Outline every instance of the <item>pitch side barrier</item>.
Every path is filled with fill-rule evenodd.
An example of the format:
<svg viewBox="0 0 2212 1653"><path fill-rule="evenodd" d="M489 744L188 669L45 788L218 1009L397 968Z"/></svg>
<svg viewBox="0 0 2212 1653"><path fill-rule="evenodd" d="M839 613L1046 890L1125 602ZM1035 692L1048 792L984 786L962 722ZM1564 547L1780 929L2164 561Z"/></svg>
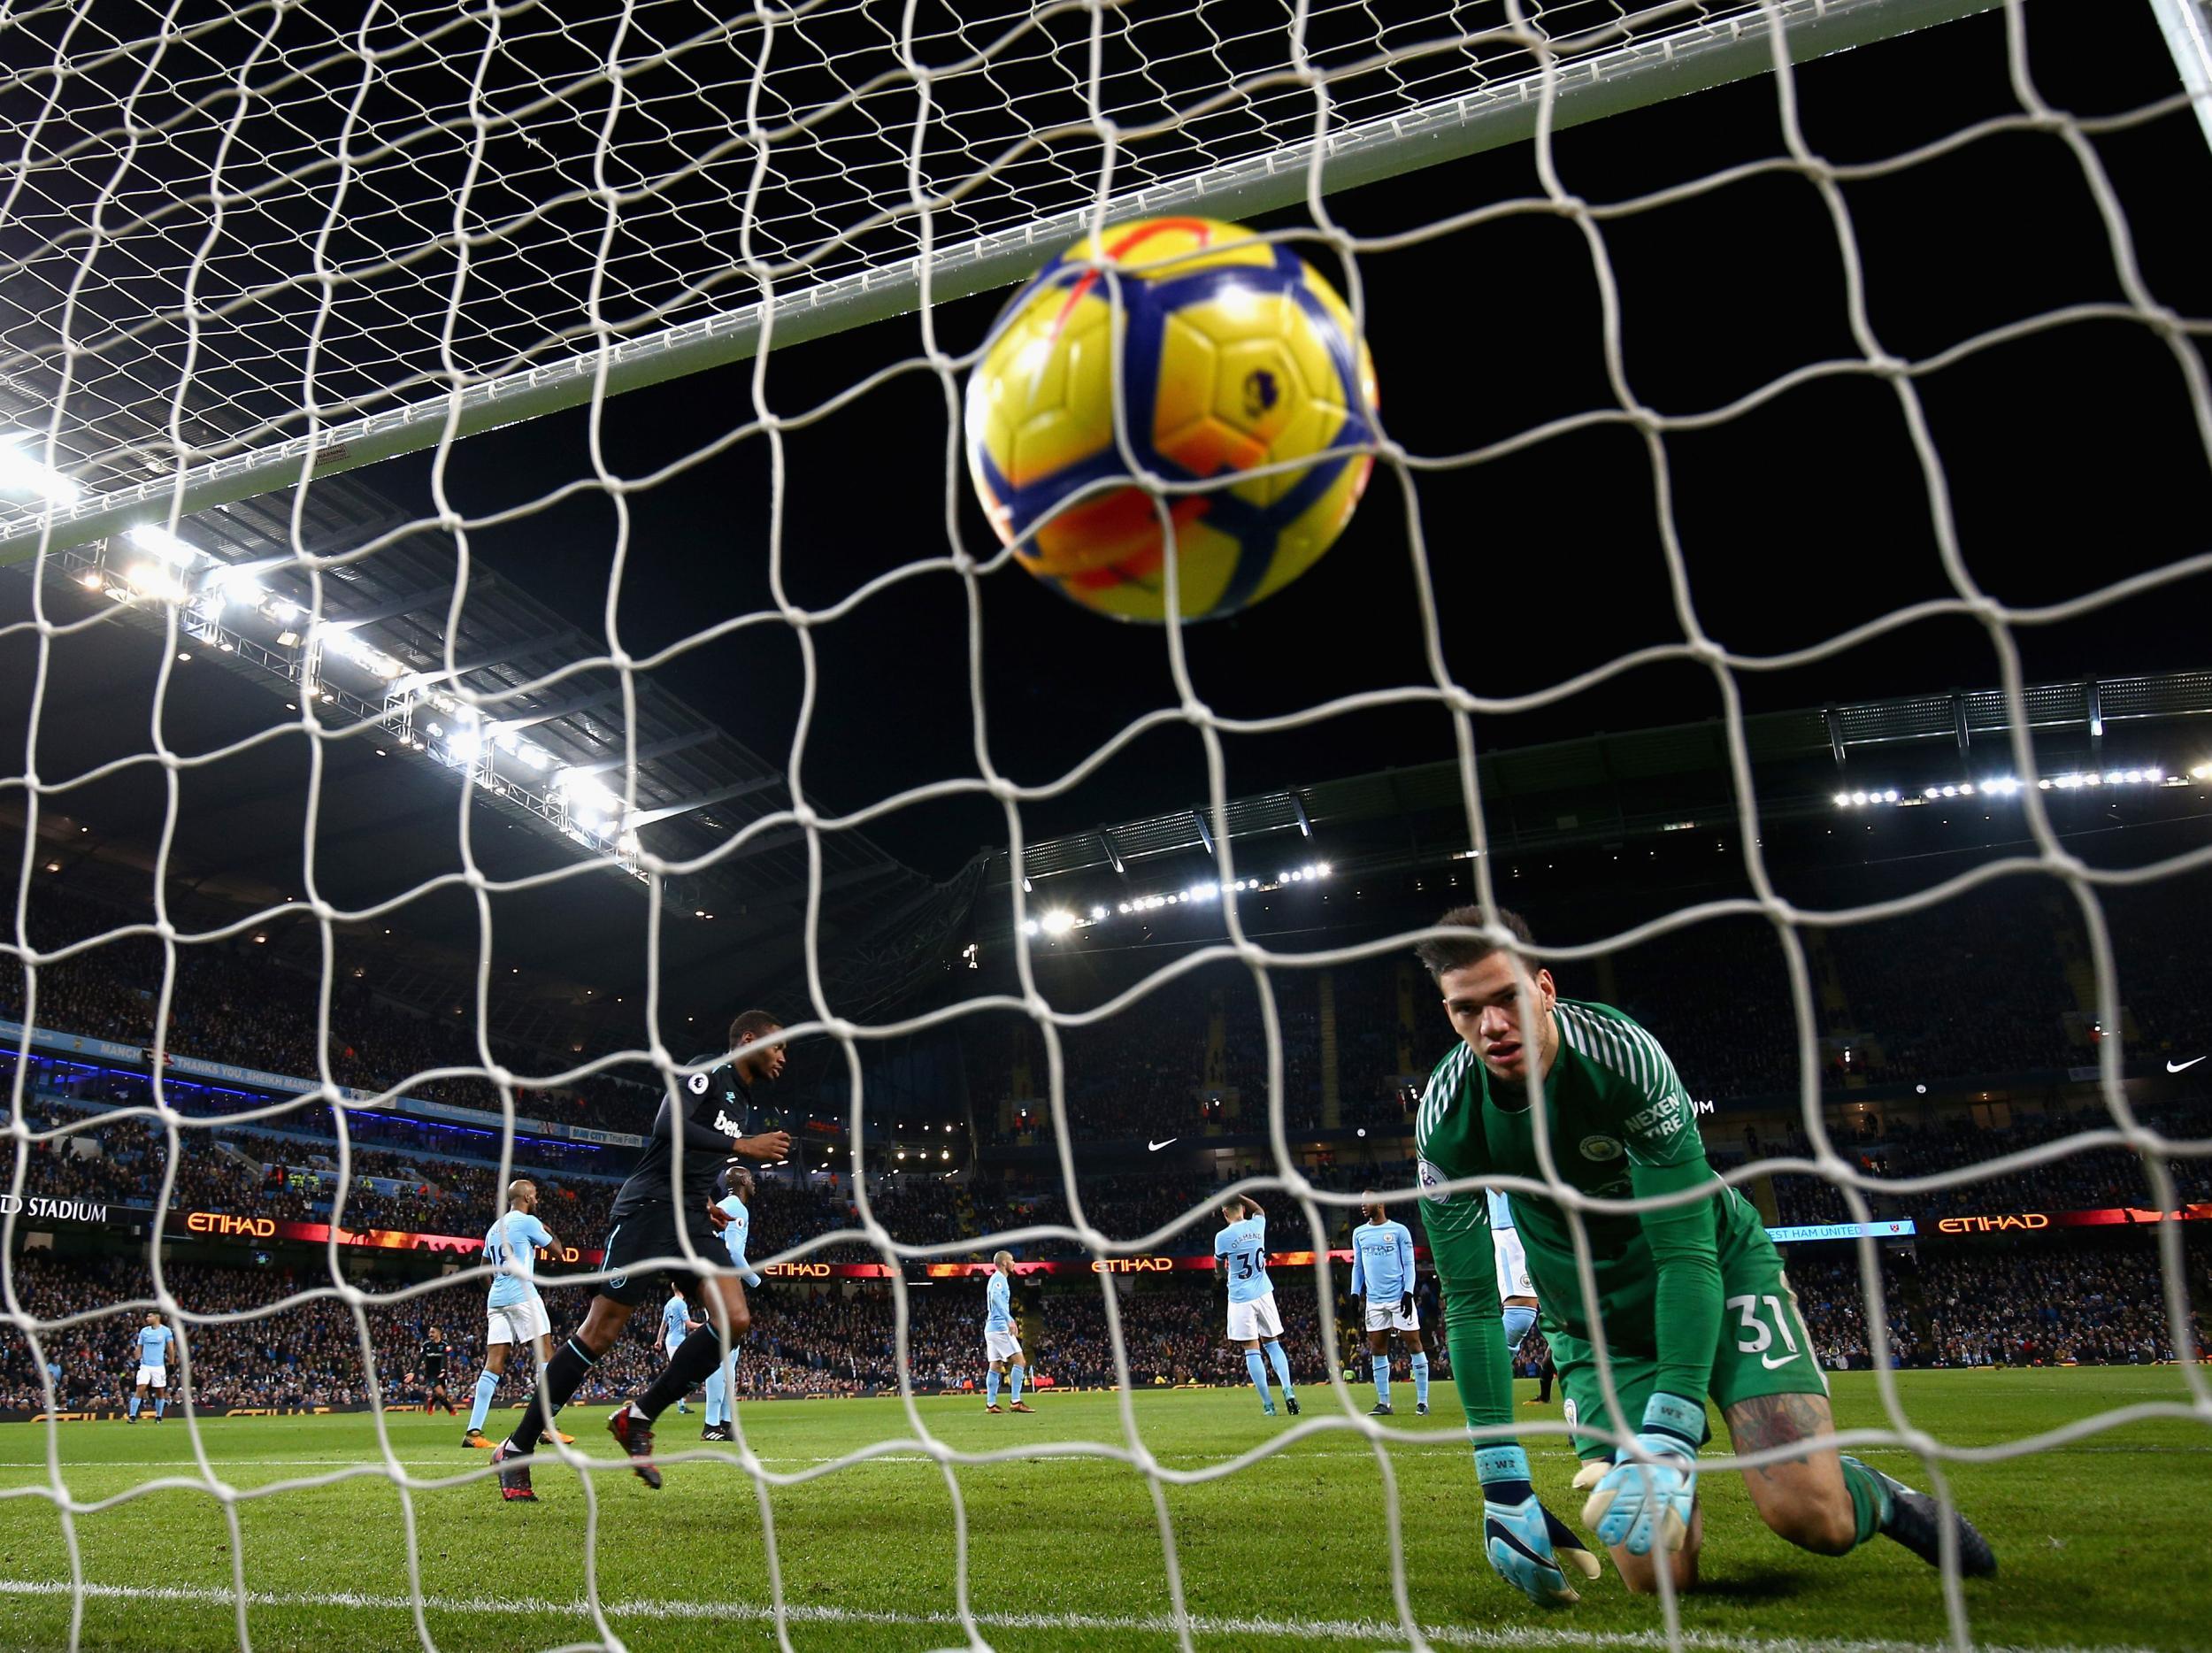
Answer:
<svg viewBox="0 0 2212 1653"><path fill-rule="evenodd" d="M1780 1244L1854 1242L1864 1235L1881 1241L1965 1241L2060 1230L2150 1227L2169 1222L2212 1222L2212 1202L2196 1202L2168 1211L2131 1206L2057 1211L2016 1209L1853 1223L1770 1226L1768 1235ZM388 1253L426 1253L465 1264L482 1249L482 1237L371 1228L357 1229L269 1217L240 1209L173 1211L165 1230L170 1239L254 1249L274 1246L347 1247ZM19 1233L41 1229L145 1229L152 1224L152 1211L88 1199L50 1197L31 1191L20 1196L0 1194L0 1212L19 1211ZM762 1266L769 1278L804 1282L887 1280L898 1273L913 1281L955 1280L988 1275L994 1265L984 1260L910 1261L899 1267L882 1262L837 1262L805 1258ZM1085 1276L1102 1273L1136 1276L1212 1272L1216 1263L1211 1255L1136 1254L1105 1258L1018 1260L1013 1271L1023 1277ZM1348 1268L1353 1252L1339 1248L1329 1251L1288 1250L1270 1254L1270 1268L1312 1268L1322 1257ZM596 1248L565 1246L541 1251L540 1261L572 1269L596 1269L603 1254ZM1417 1247L1417 1258L1425 1264L1428 1251Z"/></svg>

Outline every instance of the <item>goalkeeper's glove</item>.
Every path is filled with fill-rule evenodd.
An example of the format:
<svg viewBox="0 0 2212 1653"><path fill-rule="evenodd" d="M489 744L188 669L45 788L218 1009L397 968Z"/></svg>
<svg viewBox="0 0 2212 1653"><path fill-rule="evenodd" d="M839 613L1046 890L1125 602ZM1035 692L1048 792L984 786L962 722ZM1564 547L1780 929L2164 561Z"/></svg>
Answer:
<svg viewBox="0 0 2212 1653"><path fill-rule="evenodd" d="M1567 1575L1571 1570L1586 1581L1599 1577L1601 1564L1576 1534L1540 1503L1532 1488L1525 1451L1518 1446L1482 1448L1475 1456L1484 1494L1484 1549L1497 1574L1540 1606L1567 1605L1579 1599Z"/></svg>
<svg viewBox="0 0 2212 1653"><path fill-rule="evenodd" d="M1636 1453L1656 1461L1647 1463L1627 1453L1617 1454L1613 1468L1604 1473L1584 1508L1583 1518L1604 1545L1624 1547L1632 1556L1648 1556L1657 1542L1667 1553L1679 1550L1686 1542L1694 1509L1696 1479L1695 1458L1704 1430L1705 1414L1702 1403L1657 1392L1648 1401L1641 1427L1635 1438Z"/></svg>

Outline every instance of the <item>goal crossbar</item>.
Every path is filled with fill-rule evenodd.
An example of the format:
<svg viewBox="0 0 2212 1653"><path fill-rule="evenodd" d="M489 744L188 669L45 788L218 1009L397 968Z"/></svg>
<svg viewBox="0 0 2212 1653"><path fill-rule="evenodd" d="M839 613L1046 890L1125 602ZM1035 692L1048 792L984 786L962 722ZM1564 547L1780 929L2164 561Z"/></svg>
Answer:
<svg viewBox="0 0 2212 1653"><path fill-rule="evenodd" d="M962 297L1019 282L1048 254L1084 234L1094 213L1087 207L1046 213L1021 226L847 275L514 372L198 464L128 487L0 511L0 566L104 538L133 527L274 492L315 475L333 474L586 404L602 381L611 396L751 358L771 320L780 347L916 311L924 301ZM1550 80L1550 123L1555 129L1580 125L1766 73L1773 67L1777 27L1790 60L1799 63L1985 12L1998 0L1779 0L1555 63ZM1533 72L1113 197L1103 212L1106 222L1202 207L1212 216L1242 217L1289 206L1305 196L1314 171L1328 194L1532 138L1547 99L1546 75Z"/></svg>

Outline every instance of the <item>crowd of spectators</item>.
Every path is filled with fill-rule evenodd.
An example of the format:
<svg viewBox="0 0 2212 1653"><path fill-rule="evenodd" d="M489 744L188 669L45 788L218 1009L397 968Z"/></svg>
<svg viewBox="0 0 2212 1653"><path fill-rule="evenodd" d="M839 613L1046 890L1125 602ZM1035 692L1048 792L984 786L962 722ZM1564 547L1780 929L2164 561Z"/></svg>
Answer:
<svg viewBox="0 0 2212 1653"><path fill-rule="evenodd" d="M1885 1249L1881 1281L1892 1363L1905 1367L2147 1364L2175 1358L2158 1252L2150 1243L2013 1247L1984 1239L1969 1249ZM1863 1370L1873 1359L1865 1321L1863 1285L1855 1252L1829 1248L1814 1254L1794 1248L1788 1255L1788 1277L1825 1365ZM2185 1253L2183 1282L2200 1354L2206 1328L2201 1307L2212 1288L2212 1273L2201 1246Z"/></svg>
<svg viewBox="0 0 2212 1653"><path fill-rule="evenodd" d="M451 1350L448 1387L463 1399L481 1358L481 1281L472 1280L364 1311L362 1321L332 1295L288 1301L329 1282L313 1271L170 1265L164 1283L188 1315L236 1316L210 1324L185 1319L195 1399L208 1407L342 1407L365 1403L373 1383L388 1405L421 1402L420 1350L432 1337ZM1886 1251L1881 1280L1891 1361L1901 1366L2147 1363L2174 1357L2157 1251L2148 1245L2009 1250L1994 1242L1968 1252ZM741 1394L755 1398L869 1394L897 1387L901 1367L894 1295L888 1284L825 1285L777 1280L754 1292L755 1324L735 1368ZM142 1312L112 1306L153 1296L149 1272L136 1261L63 1258L33 1251L12 1258L12 1281L26 1312L49 1326L41 1341L62 1411L115 1409L127 1395ZM1116 1292L1121 1337L1135 1387L1244 1382L1243 1356L1220 1335L1220 1296L1209 1280L1155 1278ZM1033 1373L1063 1387L1096 1387L1117 1381L1103 1299L1096 1284L1020 1280L1016 1300ZM909 1285L904 1368L918 1390L959 1390L979 1379L979 1280ZM1788 1274L1822 1366L1863 1370L1873 1358L1856 1252L1796 1249L1788 1253ZM1319 1382L1328 1360L1363 1380L1367 1367L1350 1300L1336 1299L1337 1347L1324 1350L1310 1277L1295 1271L1277 1282L1286 1348L1301 1383ZM640 1314L578 1393L583 1402L613 1401L641 1389L658 1368L657 1315ZM0 1334L0 1409L44 1406L28 1342L12 1327ZM557 1335L581 1317L588 1292L550 1279L544 1287ZM2184 1287L2193 1306L2212 1289L2203 1250L2188 1253ZM1433 1377L1449 1379L1448 1351L1434 1332L1428 1338ZM1423 1323L1440 1327L1432 1281L1423 1282ZM2198 1309L2193 1329L2201 1349L2206 1329Z"/></svg>
<svg viewBox="0 0 2212 1653"><path fill-rule="evenodd" d="M346 1226L466 1235L480 1233L501 1206L497 1166L354 1145L342 1211L334 1209L340 1186L335 1142L242 1126L225 1129L219 1142L198 1129L180 1133L182 1149L169 1203L173 1210L215 1211L302 1222L328 1221L337 1214ZM96 1201L143 1211L158 1203L168 1158L167 1134L157 1121L129 1116L29 1146L24 1186L27 1194ZM589 1244L605 1232L615 1183L540 1172L541 1217L565 1243ZM59 1121L58 1113L39 1122L44 1129Z"/></svg>
<svg viewBox="0 0 2212 1653"><path fill-rule="evenodd" d="M312 977L284 968L242 937L179 948L163 1045L167 1051L292 1076L317 1077L326 1054L334 1083L378 1094L432 1069L483 1065L468 1017L444 1019L412 1014L377 1001L342 967L333 982L327 1041L318 1040L319 985ZM38 1026L150 1049L154 1043L165 965L161 943L143 935L110 940L38 968L35 1019ZM649 1088L595 1077L557 1090L518 1089L516 1111L530 1117L633 1131L648 1128L659 1097ZM50 950L114 929L121 916L52 889L41 889L27 912L33 944ZM457 1078L414 1082L408 1094L497 1113L501 1105L497 1089L482 1079ZM27 1003L25 971L13 956L0 960L0 1015L21 1020ZM518 1073L550 1072L574 1059L492 1042L492 1055Z"/></svg>
<svg viewBox="0 0 2212 1653"><path fill-rule="evenodd" d="M1963 893L1927 911L1805 934L1819 1058L1826 1080L1878 1083L2079 1068L2094 1062L2101 1031L2082 1007L2090 946L2081 913L2061 885L2018 877ZM1107 1019L1062 1033L1071 1127L1084 1141L1263 1130L1271 1067L1258 981L1242 965L1225 960L1179 977ZM241 938L179 949L165 1042L169 1050L287 1074L316 1075L326 1053L335 1081L374 1094L429 1070L481 1064L469 1019L425 1018L377 1001L341 964L334 980L327 1040L318 1038L319 984ZM1610 1000L1645 1022L1670 1050L1692 1096L1733 1105L1791 1094L1800 1084L1796 1024L1780 939L1763 919L1731 915L1557 969L1565 994ZM1335 1124L1395 1133L1448 1032L1411 961L1392 955L1318 970L1271 971L1286 1123L1297 1134ZM2105 895L2131 1049L2184 1052L2203 1038L2202 1006L2212 1000L2212 950L2201 947L2212 879ZM42 1026L150 1046L165 963L158 942L139 936L104 942L38 970L36 1018ZM965 1018L960 1037L979 1146L1048 1129L1043 1040L1026 1017ZM659 1091L604 1075L560 1091L516 1094L519 1116L629 1131L649 1129ZM112 928L118 915L43 889L29 910L34 937L47 946ZM196 1117L263 1106L266 1099L178 1082L167 1088L170 1104ZM501 1098L482 1079L424 1080L410 1094L498 1114ZM385 1147L433 1149L428 1126L353 1115L356 1133ZM538 1165L584 1172L604 1165L596 1149L546 1140L532 1147ZM150 1101L145 1081L81 1069L61 1083L98 1088L106 1100ZM25 1003L22 966L0 960L0 1014L19 1015ZM570 1057L495 1048L518 1071L549 1071ZM1325 1108L1324 1023L1333 1025L1338 1105Z"/></svg>
<svg viewBox="0 0 2212 1653"><path fill-rule="evenodd" d="M2026 1169L1968 1180L1907 1195L1867 1194L1874 1216L1906 1216L1930 1222L1948 1215L2016 1211L2055 1211L2152 1206L2158 1203L2141 1157L2126 1147L2105 1147L2071 1152ZM1831 1140L1857 1170L1870 1176L1898 1180L1970 1167L2079 1134L2116 1128L2112 1116L2100 1106L2076 1111L2016 1115L2007 1125L1982 1124L1965 1115L1924 1122L1840 1124L1831 1129ZM1836 1187L1821 1178L1792 1174L1774 1177L1778 1216L1786 1224L1850 1220L1850 1213ZM2212 1102L2186 1097L2138 1110L2138 1122L2179 1143L2212 1142ZM2165 1160L2177 1203L2212 1201L2212 1156L2183 1153ZM1767 1156L1809 1156L1812 1147L1801 1133L1763 1146ZM1755 1135L1747 1148L1754 1158L1761 1153Z"/></svg>

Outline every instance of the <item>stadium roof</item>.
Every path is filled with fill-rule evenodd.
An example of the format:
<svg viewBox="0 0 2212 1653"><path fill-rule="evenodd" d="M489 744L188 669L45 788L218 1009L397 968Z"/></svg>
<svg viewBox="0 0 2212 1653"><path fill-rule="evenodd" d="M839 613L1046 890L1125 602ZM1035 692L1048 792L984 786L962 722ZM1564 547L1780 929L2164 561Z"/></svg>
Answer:
<svg viewBox="0 0 2212 1653"><path fill-rule="evenodd" d="M219 507L183 519L174 538L134 536L48 557L43 601L56 624L37 710L38 774L48 787L92 777L42 802L42 860L62 883L150 918L153 853L170 823L171 899L188 929L234 921L237 911L307 900L309 888L353 911L449 881L373 925L368 980L410 1002L439 1006L472 982L480 926L459 847L465 814L470 850L489 880L557 879L493 901L492 962L510 989L494 1030L565 1043L587 983L598 997L643 984L645 888L637 850L699 867L664 880L659 948L669 1010L705 1016L762 998L793 1011L806 1003L799 970L810 864L797 827L761 824L792 804L787 773L639 672L629 701L604 647L476 561L454 612L464 564L449 535L398 529L406 513L354 478L327 478L301 494L300 543L321 557L374 546L367 556L323 570L319 596L294 557L285 496ZM941 888L858 833L821 834L821 933L831 977L857 958L878 995L919 933L940 941L964 915L972 876ZM178 597L179 650L157 710L162 742L182 758L173 815L151 738L166 592ZM0 705L27 728L41 673L33 633L11 637ZM315 961L314 930L303 926L290 944ZM334 738L310 742L301 705ZM624 813L622 796L634 758L634 811Z"/></svg>
<svg viewBox="0 0 2212 1653"><path fill-rule="evenodd" d="M1724 724L1712 720L1491 751L1478 759L1488 843L1499 853L1736 822ZM2001 692L1982 689L1747 715L1744 727L1763 821L1829 811L1840 788L1976 779L2011 765ZM1459 765L1447 760L1232 798L1224 814L1241 876L1269 877L1286 855L1304 863L1321 851L1303 845L1321 835L1336 862L1373 870L1448 858L1470 849ZM1033 894L1042 900L1061 879L1087 883L1094 898L1104 875L1133 891L1219 875L1214 821L1202 803L1028 843L1022 867ZM2032 685L2024 695L2037 755L2052 768L2096 766L2109 727L2116 745L2125 729L2212 714L2212 671ZM1005 892L1011 880L1008 857L995 857L986 891Z"/></svg>

